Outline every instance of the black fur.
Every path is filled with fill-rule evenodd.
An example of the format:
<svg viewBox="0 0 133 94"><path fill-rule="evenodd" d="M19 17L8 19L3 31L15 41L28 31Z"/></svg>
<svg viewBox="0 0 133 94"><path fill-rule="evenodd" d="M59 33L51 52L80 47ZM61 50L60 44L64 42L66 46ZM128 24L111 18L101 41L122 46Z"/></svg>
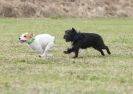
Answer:
<svg viewBox="0 0 133 94"><path fill-rule="evenodd" d="M65 33L64 38L66 41L67 42L71 42L72 44L72 48L68 48L67 51L64 51L65 54L70 54L68 53L74 52L75 54L74 58L78 57L79 49L82 48L80 49L85 49L91 47L92 47L101 53L101 55L105 56L103 55L105 55L102 49L106 49L107 53L110 54L111 54L110 50L109 50L108 46L105 45L103 40L101 36L95 33L83 33L77 32L73 27L72 29L66 30Z"/></svg>

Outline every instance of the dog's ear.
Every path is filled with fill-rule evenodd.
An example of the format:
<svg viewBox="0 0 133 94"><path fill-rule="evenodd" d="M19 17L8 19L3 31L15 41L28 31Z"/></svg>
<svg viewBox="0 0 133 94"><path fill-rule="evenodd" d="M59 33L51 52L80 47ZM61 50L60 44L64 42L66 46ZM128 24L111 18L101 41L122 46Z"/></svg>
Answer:
<svg viewBox="0 0 133 94"><path fill-rule="evenodd" d="M72 30L75 31L76 31L75 28L72 27Z"/></svg>
<svg viewBox="0 0 133 94"><path fill-rule="evenodd" d="M72 31L77 32L75 28L72 27Z"/></svg>
<svg viewBox="0 0 133 94"><path fill-rule="evenodd" d="M29 37L32 38L33 37L33 33L29 33Z"/></svg>

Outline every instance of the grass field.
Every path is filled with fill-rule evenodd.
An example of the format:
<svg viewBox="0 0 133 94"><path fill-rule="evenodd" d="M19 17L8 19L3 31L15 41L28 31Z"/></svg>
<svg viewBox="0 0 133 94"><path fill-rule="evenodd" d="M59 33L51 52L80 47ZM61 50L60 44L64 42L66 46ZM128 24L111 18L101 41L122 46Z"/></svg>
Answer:
<svg viewBox="0 0 133 94"><path fill-rule="evenodd" d="M7 18L1 18L0 21L0 94L133 94L133 18L125 19L90 19L68 18L61 18L57 19L51 18L42 19L24 18L11 19ZM74 27L78 30L89 32L93 32L98 33L103 36L105 42L109 47L113 55L107 55L103 57L100 53L92 49L80 50L79 58L75 59L72 59L73 54L69 55L62 54L63 52L70 44L65 43L63 39L64 30L72 27ZM55 56L45 60L38 57L38 54L34 53L28 46L27 44L20 44L18 41L18 37L25 32L32 32L35 34L45 33L49 33L55 36L56 38L55 46L51 52Z"/></svg>

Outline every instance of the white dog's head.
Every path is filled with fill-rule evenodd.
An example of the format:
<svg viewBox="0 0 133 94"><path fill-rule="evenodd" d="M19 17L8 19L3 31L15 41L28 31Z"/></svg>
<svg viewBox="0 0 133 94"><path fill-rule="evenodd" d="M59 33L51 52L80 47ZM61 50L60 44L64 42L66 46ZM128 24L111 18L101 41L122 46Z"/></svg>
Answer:
<svg viewBox="0 0 133 94"><path fill-rule="evenodd" d="M33 35L32 33L26 33L22 34L19 38L19 41L22 43L26 42L32 39Z"/></svg>

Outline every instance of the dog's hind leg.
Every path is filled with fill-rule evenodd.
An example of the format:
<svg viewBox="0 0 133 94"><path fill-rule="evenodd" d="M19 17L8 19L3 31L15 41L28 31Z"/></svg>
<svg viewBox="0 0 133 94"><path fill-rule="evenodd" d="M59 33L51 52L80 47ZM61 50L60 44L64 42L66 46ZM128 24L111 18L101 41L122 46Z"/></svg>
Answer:
<svg viewBox="0 0 133 94"><path fill-rule="evenodd" d="M53 41L52 43L51 41L46 47L42 56L45 57L49 56L48 55L47 53L49 49L50 50L54 45Z"/></svg>
<svg viewBox="0 0 133 94"><path fill-rule="evenodd" d="M101 53L101 55L105 56L105 55L101 48L93 47L95 49Z"/></svg>
<svg viewBox="0 0 133 94"><path fill-rule="evenodd" d="M102 53L103 51L100 51L100 50L102 50L102 49L106 49L106 50L108 54L111 54L110 50L109 50L108 46L105 45L103 40L101 40L98 43L96 48L94 47L95 49L97 49L97 47L100 47L98 49L101 53L103 55ZM99 49L100 48L100 49Z"/></svg>
<svg viewBox="0 0 133 94"><path fill-rule="evenodd" d="M101 48L106 49L107 53L110 54L111 54L110 50L109 50L108 46L105 46Z"/></svg>

